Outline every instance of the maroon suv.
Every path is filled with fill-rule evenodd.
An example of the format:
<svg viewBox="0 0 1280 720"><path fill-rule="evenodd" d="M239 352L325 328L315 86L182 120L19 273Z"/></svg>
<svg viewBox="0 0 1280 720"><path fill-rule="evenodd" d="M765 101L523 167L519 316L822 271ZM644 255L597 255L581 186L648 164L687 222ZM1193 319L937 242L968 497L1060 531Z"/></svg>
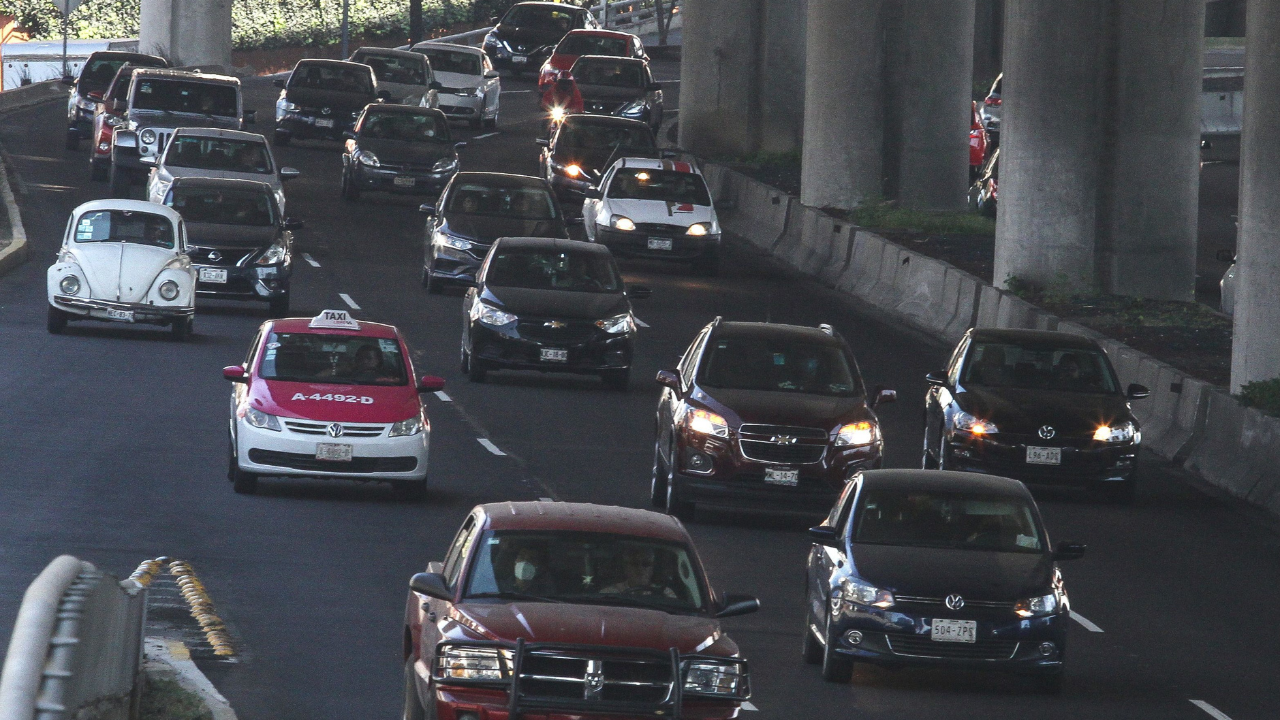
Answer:
<svg viewBox="0 0 1280 720"><path fill-rule="evenodd" d="M657 373L657 381L663 389L656 415L656 432L651 497L653 504L678 517L690 518L697 502L759 509L826 513L855 472L881 466L883 443L874 406L897 399L895 391L878 388L868 397L853 354L845 341L827 324L817 328L765 323L722 322L719 317L703 329L684 354L676 369Z"/></svg>
<svg viewBox="0 0 1280 720"><path fill-rule="evenodd" d="M404 630L404 718L447 720L587 720L591 718L676 718L718 720L734 717L751 692L747 666L735 643L721 631L719 619L754 612L760 604L753 596L721 595L711 589L689 535L676 519L649 511L574 503L510 502L477 506L464 522L443 560L411 578Z"/></svg>

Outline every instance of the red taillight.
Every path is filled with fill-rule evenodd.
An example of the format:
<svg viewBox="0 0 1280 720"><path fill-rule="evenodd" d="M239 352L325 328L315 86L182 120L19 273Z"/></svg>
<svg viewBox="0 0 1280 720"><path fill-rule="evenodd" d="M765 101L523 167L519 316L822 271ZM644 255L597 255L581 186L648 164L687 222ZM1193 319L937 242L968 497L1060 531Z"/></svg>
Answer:
<svg viewBox="0 0 1280 720"><path fill-rule="evenodd" d="M984 104L990 106L1001 106L1001 98L997 97L989 97L984 100Z"/></svg>

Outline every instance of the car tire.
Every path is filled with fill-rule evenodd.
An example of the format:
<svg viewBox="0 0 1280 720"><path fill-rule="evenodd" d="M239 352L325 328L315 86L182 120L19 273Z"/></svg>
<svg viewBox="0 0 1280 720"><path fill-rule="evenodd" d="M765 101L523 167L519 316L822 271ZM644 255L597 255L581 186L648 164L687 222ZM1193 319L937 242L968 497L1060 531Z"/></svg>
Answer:
<svg viewBox="0 0 1280 720"><path fill-rule="evenodd" d="M237 460L233 452L229 448L229 465L228 476L233 485L233 491L238 494L244 494L251 495L256 493L258 481L258 475L241 470L238 465Z"/></svg>
<svg viewBox="0 0 1280 720"><path fill-rule="evenodd" d="M929 441L926 428L924 435L922 453L921 468L927 470L934 470L938 469L938 464L929 447ZM926 427L927 425L927 414L926 416Z"/></svg>
<svg viewBox="0 0 1280 720"><path fill-rule="evenodd" d="M692 522L696 514L696 507L694 503L685 500L680 497L677 489L674 476L674 463L669 467L666 485L665 510L667 514L674 516L682 521ZM670 455L674 458L674 450Z"/></svg>
<svg viewBox="0 0 1280 720"><path fill-rule="evenodd" d="M393 490L397 499L402 501L415 502L421 501L425 499L427 494L427 481L425 478L418 481L397 481L393 483Z"/></svg>
<svg viewBox="0 0 1280 720"><path fill-rule="evenodd" d="M269 302L268 310L271 318L284 318L289 314L290 308L290 296L287 294L276 298L272 298Z"/></svg>
<svg viewBox="0 0 1280 720"><path fill-rule="evenodd" d="M810 615L806 613L804 632L804 638L802 644L802 658L805 663L811 665L818 665L822 663L825 650L824 646L819 641L810 626Z"/></svg>
<svg viewBox="0 0 1280 720"><path fill-rule="evenodd" d="M417 693L414 678L414 660L410 657L404 662L403 687L403 703L402 720L427 720L427 712L423 707Z"/></svg>
<svg viewBox="0 0 1280 720"><path fill-rule="evenodd" d="M836 641L831 635L828 621L828 627L826 631L826 644L823 648L821 660L821 671L822 679L827 682L845 684L850 682L854 666L854 660L850 657L836 652L833 647Z"/></svg>
<svg viewBox="0 0 1280 720"><path fill-rule="evenodd" d="M718 275L719 271L719 258L718 254L713 253L693 261L693 271L698 275L705 277L714 277Z"/></svg>
<svg viewBox="0 0 1280 720"><path fill-rule="evenodd" d="M941 470L951 470L948 456L946 439L945 434L945 426L939 429L939 445L936 456L934 460L934 469Z"/></svg>
<svg viewBox="0 0 1280 720"><path fill-rule="evenodd" d="M484 383L488 371L479 364L464 347L462 350L461 361L461 369L463 373L467 375L470 382L479 383Z"/></svg>
<svg viewBox="0 0 1280 720"><path fill-rule="evenodd" d="M108 180L110 170L109 166L102 163L91 163L91 181L96 182L103 182Z"/></svg>
<svg viewBox="0 0 1280 720"><path fill-rule="evenodd" d="M170 326L171 337L176 341L183 342L187 340L193 332L194 326L194 317L187 318L173 321Z"/></svg>
<svg viewBox="0 0 1280 720"><path fill-rule="evenodd" d="M78 131L71 130L66 134L65 148L69 151L78 151L80 146L80 137Z"/></svg>
<svg viewBox="0 0 1280 720"><path fill-rule="evenodd" d="M604 384L610 389L623 392L626 392L629 386L630 368L620 370L610 370L601 372L601 378Z"/></svg>
<svg viewBox="0 0 1280 720"><path fill-rule="evenodd" d="M47 330L51 334L61 334L65 329L68 323L69 317L69 313L51 305L48 306Z"/></svg>
<svg viewBox="0 0 1280 720"><path fill-rule="evenodd" d="M109 192L111 197L119 199L128 199L131 193L131 180L129 176L129 171L113 163L109 171Z"/></svg>
<svg viewBox="0 0 1280 720"><path fill-rule="evenodd" d="M650 500L653 507L661 509L666 505L666 491L668 471L661 458L660 441L655 438L654 449L654 456L651 481Z"/></svg>
<svg viewBox="0 0 1280 720"><path fill-rule="evenodd" d="M277 147L285 147L289 145L291 140L291 134L283 132L277 130L273 133L272 140L272 144Z"/></svg>
<svg viewBox="0 0 1280 720"><path fill-rule="evenodd" d="M499 115L496 111L493 117L484 121L484 126L491 129L495 129L498 125L498 121Z"/></svg>

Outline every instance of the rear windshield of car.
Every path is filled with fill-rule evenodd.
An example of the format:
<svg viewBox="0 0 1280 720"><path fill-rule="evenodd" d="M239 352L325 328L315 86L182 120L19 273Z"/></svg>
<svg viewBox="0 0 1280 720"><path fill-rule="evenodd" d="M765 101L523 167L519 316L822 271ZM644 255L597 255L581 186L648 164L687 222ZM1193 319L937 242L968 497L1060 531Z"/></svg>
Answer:
<svg viewBox="0 0 1280 720"><path fill-rule="evenodd" d="M421 61L402 57L357 53L353 60L371 67L377 80L383 82L417 85L425 85L427 81L424 65Z"/></svg>
<svg viewBox="0 0 1280 720"><path fill-rule="evenodd" d="M707 187L701 176L693 173L647 169L634 169L624 168L616 171L608 190L608 197L618 199L630 199L664 201L674 203L707 206L712 205Z"/></svg>
<svg viewBox="0 0 1280 720"><path fill-rule="evenodd" d="M1051 345L975 342L970 348L960 383L966 385L1101 394L1118 393L1118 384L1101 351L1077 348L1062 348Z"/></svg>
<svg viewBox="0 0 1280 720"><path fill-rule="evenodd" d="M260 174L271 174L273 169L266 146L263 142L180 135L170 142L163 162L167 166L229 172Z"/></svg>
<svg viewBox="0 0 1280 720"><path fill-rule="evenodd" d="M271 226L275 224L275 217L270 193L265 189L261 191L178 186L169 191L165 204L180 213L186 222L193 223L205 223L244 226Z"/></svg>
<svg viewBox="0 0 1280 720"><path fill-rule="evenodd" d="M488 286L595 293L617 293L622 291L622 284L611 257L603 253L566 252L547 250L517 249L505 250L500 247L490 264L484 281Z"/></svg>
<svg viewBox="0 0 1280 720"><path fill-rule="evenodd" d="M510 9L502 19L500 24L527 29L553 29L566 33L575 27L574 18L575 14L556 9L531 5L516 5Z"/></svg>
<svg viewBox="0 0 1280 720"><path fill-rule="evenodd" d="M469 75L481 75L481 58L477 54L430 48L431 49L415 50L425 55L428 59L434 72L445 72Z"/></svg>
<svg viewBox="0 0 1280 720"><path fill-rule="evenodd" d="M92 91L102 91L112 82L118 69L127 61L123 59L98 59L89 61L83 68L78 81L78 90L82 94Z"/></svg>
<svg viewBox="0 0 1280 720"><path fill-rule="evenodd" d="M165 217L150 213L121 210L103 210L86 213L80 216L74 229L74 238L77 243L104 242L123 242L147 245L168 249L174 249L175 241L172 223Z"/></svg>
<svg viewBox="0 0 1280 720"><path fill-rule="evenodd" d="M397 386L407 384L406 366L398 340L335 334L296 333L272 333L267 337L258 373L261 378L272 380L328 384Z"/></svg>
<svg viewBox="0 0 1280 720"><path fill-rule="evenodd" d="M656 146L651 132L646 125L637 127L618 124L598 124L587 122L575 122L571 119L562 126L557 135L555 143L556 149L598 150L615 149L620 146L641 149L655 148Z"/></svg>
<svg viewBox="0 0 1280 720"><path fill-rule="evenodd" d="M647 84L643 66L638 62L627 62L585 58L577 61L570 72L579 85L593 85L623 88L643 88Z"/></svg>
<svg viewBox="0 0 1280 720"><path fill-rule="evenodd" d="M300 88L364 94L373 95L373 73L371 68L367 70L357 68L315 64L302 64L291 73L288 88Z"/></svg>
<svg viewBox="0 0 1280 720"><path fill-rule="evenodd" d="M446 213L498 216L534 220L552 220L558 215L554 198L545 188L524 186L491 186L473 182L463 182L454 186L449 195Z"/></svg>
<svg viewBox="0 0 1280 720"><path fill-rule="evenodd" d="M557 53L579 56L588 55L615 56L626 56L630 54L631 43L629 39L603 36L572 35L565 38L556 50Z"/></svg>
<svg viewBox="0 0 1280 720"><path fill-rule="evenodd" d="M850 363L841 348L834 345L797 339L741 336L712 338L702 364L700 383L714 388L801 393L832 396L856 396L862 392Z"/></svg>
<svg viewBox="0 0 1280 720"><path fill-rule="evenodd" d="M1044 551L1045 542L1027 501L1012 497L927 492L907 489L868 489L864 493L855 516L853 543L1006 552L1039 553Z"/></svg>
<svg viewBox="0 0 1280 720"><path fill-rule="evenodd" d="M448 143L451 139L448 125L445 119L432 114L414 114L399 112L371 112L365 116L358 133L361 138L396 140L408 142L421 142Z"/></svg>
<svg viewBox="0 0 1280 720"><path fill-rule="evenodd" d="M528 600L648 608L672 612L704 612L707 594L694 565L692 551L684 545L635 536L563 531L488 531L479 541L464 595L469 599Z"/></svg>
<svg viewBox="0 0 1280 720"><path fill-rule="evenodd" d="M238 87L231 85L182 80L149 78L138 80L133 96L132 107L136 109L200 114L231 117L238 116Z"/></svg>

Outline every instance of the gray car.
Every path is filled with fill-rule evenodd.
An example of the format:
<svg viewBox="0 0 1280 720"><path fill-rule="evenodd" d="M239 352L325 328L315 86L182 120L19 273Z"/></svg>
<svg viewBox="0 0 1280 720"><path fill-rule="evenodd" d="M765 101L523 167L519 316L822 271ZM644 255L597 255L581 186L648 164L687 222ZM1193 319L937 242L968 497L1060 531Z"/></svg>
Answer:
<svg viewBox="0 0 1280 720"><path fill-rule="evenodd" d="M278 167L267 140L262 135L238 131L209 128L179 128L173 134L162 155L144 157L143 162L154 167L147 184L147 197L151 202L162 203L175 177L190 177L248 180L264 183L271 187L282 217L286 208L283 182L297 177L300 173L296 169Z"/></svg>

